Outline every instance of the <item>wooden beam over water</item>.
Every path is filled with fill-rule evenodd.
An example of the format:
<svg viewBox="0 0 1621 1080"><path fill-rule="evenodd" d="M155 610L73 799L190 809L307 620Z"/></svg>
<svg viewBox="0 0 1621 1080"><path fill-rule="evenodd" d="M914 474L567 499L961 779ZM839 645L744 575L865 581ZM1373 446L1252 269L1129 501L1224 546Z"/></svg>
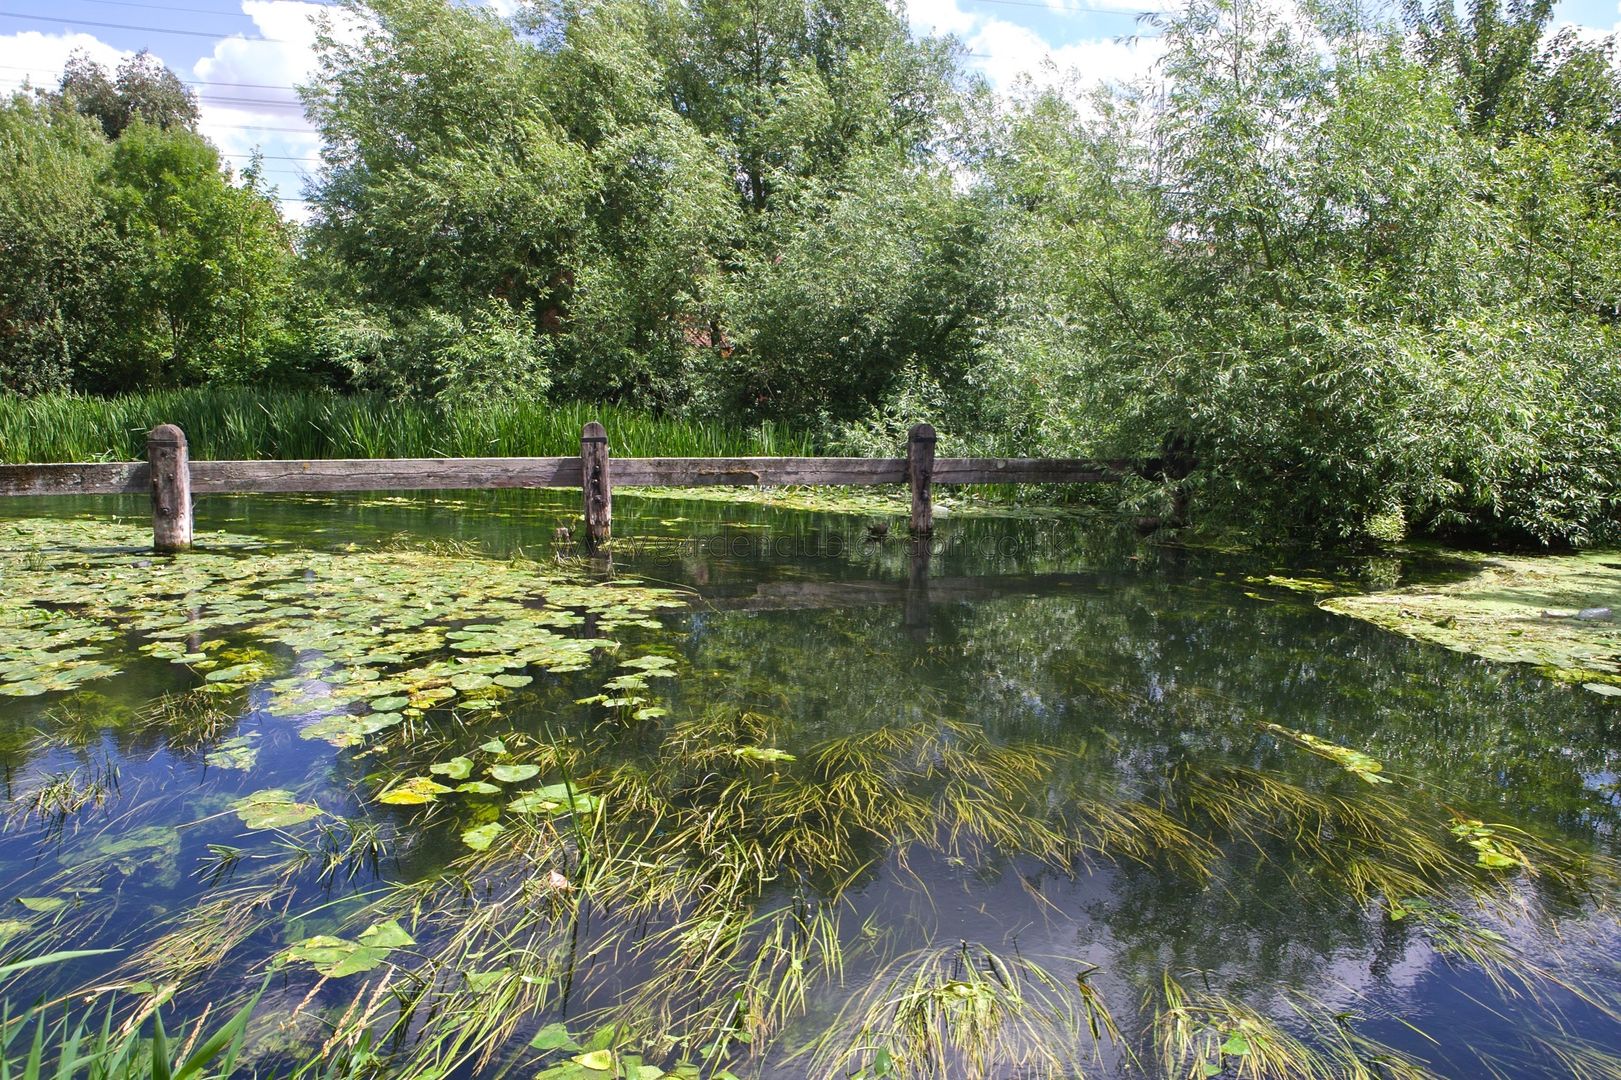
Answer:
<svg viewBox="0 0 1621 1080"><path fill-rule="evenodd" d="M579 488L582 480L579 457L544 458L323 459L272 461L190 461L193 495L213 494L517 488ZM615 486L867 486L908 482L906 459L746 457L742 458L613 458L612 467ZM0 496L147 494L150 482L147 462L0 465ZM934 484L1094 483L1115 481L1130 470L1127 463L1077 459L937 458L931 478Z"/></svg>
<svg viewBox="0 0 1621 1080"><path fill-rule="evenodd" d="M932 530L932 484L1066 484L1112 482L1132 473L1145 474L1143 463L1081 459L1011 458L934 458L934 428L922 423L910 430L905 458L789 457L686 458L682 457L618 458L610 459L607 432L595 420L584 426L579 456L531 457L189 461L184 433L175 425L159 425L149 438L149 462L0 465L0 497L150 493L154 507L155 548L176 551L189 545L191 495L250 493L324 493L372 491L567 487L581 489L588 541L600 542L610 535L612 482L640 487L730 486L861 486L909 483L912 491L911 528L917 534Z"/></svg>

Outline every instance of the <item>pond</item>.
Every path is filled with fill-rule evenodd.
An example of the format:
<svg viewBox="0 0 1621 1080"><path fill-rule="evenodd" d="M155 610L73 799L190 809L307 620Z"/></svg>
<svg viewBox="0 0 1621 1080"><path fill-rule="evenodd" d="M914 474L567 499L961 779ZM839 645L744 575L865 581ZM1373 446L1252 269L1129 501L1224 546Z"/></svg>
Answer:
<svg viewBox="0 0 1621 1080"><path fill-rule="evenodd" d="M1616 700L1408 640L1316 608L1318 592L1458 574L1446 561L1383 556L1284 568L1254 557L1154 545L1088 520L945 514L927 551L870 530L871 516L667 498L616 497L615 544L592 558L553 532L577 518L576 493L527 492L201 500L195 552L153 557L146 506L129 499L11 503L0 525L0 747L5 769L3 960L105 949L15 973L3 986L12 1011L45 995L120 1023L207 1024L257 995L237 1058L242 1069L331 1075L608 1077L1493 1076L1621 1076Z"/></svg>

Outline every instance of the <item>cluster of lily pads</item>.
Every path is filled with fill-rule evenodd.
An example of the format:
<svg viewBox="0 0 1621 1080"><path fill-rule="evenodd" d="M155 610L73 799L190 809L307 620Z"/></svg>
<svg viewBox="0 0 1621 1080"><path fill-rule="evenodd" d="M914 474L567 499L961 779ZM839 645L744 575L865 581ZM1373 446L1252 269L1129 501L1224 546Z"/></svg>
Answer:
<svg viewBox="0 0 1621 1080"><path fill-rule="evenodd" d="M686 603L671 592L628 582L581 584L538 564L409 551L275 551L248 537L220 536L180 558L151 558L145 529L107 523L37 519L12 524L0 542L0 693L24 696L63 690L120 673L116 643L130 631L146 639L140 651L201 673L206 691L229 694L273 675L267 709L273 716L303 719L303 735L349 747L411 715L454 701L461 710L494 710L505 694L531 682L530 667L556 673L583 670L595 651L617 647L610 635L628 626L657 626L656 613ZM250 746L220 747L221 763L250 761Z"/></svg>
<svg viewBox="0 0 1621 1080"><path fill-rule="evenodd" d="M202 675L195 692L227 695L262 682L269 716L298 722L301 736L348 749L439 706L493 716L508 695L534 682L533 670L558 674L586 669L597 652L618 649L612 635L628 626L658 628L657 612L686 604L677 594L632 583L583 584L541 564L408 550L320 552L272 549L246 536L217 536L180 558L155 558L146 552L145 529L108 523L40 519L13 524L0 542L0 632L0 694L40 694L119 674L130 631L145 640L138 650ZM555 815L592 810L594 797L557 784L526 792L508 789L538 776L540 766L513 761L500 738L479 747L493 759L474 775L475 761L460 755L390 784L376 800L387 805L422 805L452 793L512 795L506 807L513 815ZM647 721L664 713L643 694L650 680L673 677L675 661L664 655L627 658L596 696L584 699ZM283 789L265 789L236 801L234 809L248 829L287 829L327 812ZM258 761L260 733L247 731L214 744L203 757L211 767L250 772ZM482 851L504 828L497 820L464 831L464 842Z"/></svg>

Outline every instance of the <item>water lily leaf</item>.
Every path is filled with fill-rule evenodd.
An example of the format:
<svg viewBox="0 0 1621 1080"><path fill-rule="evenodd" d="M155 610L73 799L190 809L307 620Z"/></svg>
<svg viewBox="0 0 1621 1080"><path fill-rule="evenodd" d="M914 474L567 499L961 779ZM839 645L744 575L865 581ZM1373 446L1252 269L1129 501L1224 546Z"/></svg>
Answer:
<svg viewBox="0 0 1621 1080"><path fill-rule="evenodd" d="M497 685L505 688L514 689L521 688L533 682L533 676L506 674L493 675L493 682Z"/></svg>
<svg viewBox="0 0 1621 1080"><path fill-rule="evenodd" d="M250 771L256 763L259 749L254 745L258 737L255 733L233 738L219 744L205 755L204 760L206 764L218 768L241 771Z"/></svg>
<svg viewBox="0 0 1621 1080"><path fill-rule="evenodd" d="M49 913L60 909L66 905L67 901L63 899L54 897L19 897L18 902L27 909L39 913Z"/></svg>
<svg viewBox="0 0 1621 1080"><path fill-rule="evenodd" d="M627 668L640 669L648 672L674 667L677 662L673 658L655 655L645 655L622 661L619 666Z"/></svg>
<svg viewBox="0 0 1621 1080"><path fill-rule="evenodd" d="M1582 688L1591 692L1602 696L1615 697L1621 696L1621 687L1613 684L1590 682L1582 683Z"/></svg>
<svg viewBox="0 0 1621 1080"><path fill-rule="evenodd" d="M505 742L501 739L497 738L488 741L482 744L479 749L492 754L503 755L508 752Z"/></svg>
<svg viewBox="0 0 1621 1080"><path fill-rule="evenodd" d="M489 676L473 672L464 672L451 677L450 686L459 692L465 692L487 688L492 685L493 680Z"/></svg>
<svg viewBox="0 0 1621 1080"><path fill-rule="evenodd" d="M562 1022L553 1022L542 1027L530 1041L530 1048L538 1050L581 1050L580 1046L571 1036Z"/></svg>
<svg viewBox="0 0 1621 1080"><path fill-rule="evenodd" d="M483 851L489 848L494 839L505 831L505 826L498 822L489 823L464 831L461 835L462 842L475 851Z"/></svg>
<svg viewBox="0 0 1621 1080"><path fill-rule="evenodd" d="M571 1060L584 1068L599 1071L606 1071L612 1069L616 1060L614 1051L604 1049L592 1051L575 1056Z"/></svg>
<svg viewBox="0 0 1621 1080"><path fill-rule="evenodd" d="M408 696L398 695L392 695L384 697L374 698L370 703L372 709L377 712L391 712L399 710L411 704L411 700Z"/></svg>
<svg viewBox="0 0 1621 1080"><path fill-rule="evenodd" d="M235 801L232 806L237 815L246 827L252 829L280 829L303 823L323 813L319 805L298 801L292 792L282 789L265 789Z"/></svg>
<svg viewBox="0 0 1621 1080"><path fill-rule="evenodd" d="M647 720L659 718L668 714L668 710L662 707L650 706L637 709L633 714L635 719L642 720Z"/></svg>
<svg viewBox="0 0 1621 1080"><path fill-rule="evenodd" d="M367 946L389 949L413 946L417 943L403 928L397 920L390 919L373 925L359 935L360 943Z"/></svg>
<svg viewBox="0 0 1621 1080"><path fill-rule="evenodd" d="M1246 1036L1241 1031L1233 1030L1227 1037L1220 1047L1220 1052L1225 1055L1245 1057L1251 1052L1252 1047Z"/></svg>
<svg viewBox="0 0 1621 1080"><path fill-rule="evenodd" d="M463 756L457 756L446 762L429 765L429 772L446 776L452 779L463 780L470 776L473 765L472 759Z"/></svg>
<svg viewBox="0 0 1621 1080"><path fill-rule="evenodd" d="M568 804L562 799L546 797L537 792L531 792L517 798L508 803L508 811L520 814L534 814L555 815L563 811Z"/></svg>
<svg viewBox="0 0 1621 1080"><path fill-rule="evenodd" d="M390 805L419 805L437 801L437 795L453 791L450 787L438 783L426 777L415 777L402 781L376 797L377 802Z"/></svg>
<svg viewBox="0 0 1621 1080"><path fill-rule="evenodd" d="M205 676L205 681L213 683L251 681L264 671L263 665L256 663L243 663L217 669L210 672Z"/></svg>
<svg viewBox="0 0 1621 1080"><path fill-rule="evenodd" d="M383 947L372 947L332 936L317 935L296 943L282 953L283 961L306 962L312 964L317 972L329 978L339 978L373 969L385 961L391 950Z"/></svg>
<svg viewBox="0 0 1621 1080"><path fill-rule="evenodd" d="M543 814L555 816L570 812L587 813L595 811L600 801L596 796L575 790L571 793L568 785L560 783L543 787L519 797L508 804L508 809L519 814Z"/></svg>
<svg viewBox="0 0 1621 1080"><path fill-rule="evenodd" d="M359 731L363 734L374 734L389 727L400 724L403 719L403 714L396 712L376 712L358 719L357 724Z"/></svg>
<svg viewBox="0 0 1621 1080"><path fill-rule="evenodd" d="M503 789L498 785L482 781L469 781L458 785L455 789L458 792L477 794L500 794Z"/></svg>
<svg viewBox="0 0 1621 1080"><path fill-rule="evenodd" d="M520 782L534 777L540 773L540 767L532 764L496 764L488 767L487 772L492 778L503 783Z"/></svg>

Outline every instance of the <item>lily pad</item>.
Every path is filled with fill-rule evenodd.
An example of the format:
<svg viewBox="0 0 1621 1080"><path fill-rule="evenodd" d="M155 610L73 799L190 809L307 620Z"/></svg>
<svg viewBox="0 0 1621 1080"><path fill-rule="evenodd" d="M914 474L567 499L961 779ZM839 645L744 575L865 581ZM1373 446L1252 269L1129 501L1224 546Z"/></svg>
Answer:
<svg viewBox="0 0 1621 1080"><path fill-rule="evenodd" d="M474 850L481 851L488 849L491 844L506 828L499 822L492 822L464 831L461 835L462 842Z"/></svg>
<svg viewBox="0 0 1621 1080"><path fill-rule="evenodd" d="M303 823L323 813L319 805L298 801L292 792L282 789L265 789L242 798L232 804L234 810L245 826L251 829L280 829Z"/></svg>
<svg viewBox="0 0 1621 1080"><path fill-rule="evenodd" d="M392 786L376 798L377 802L389 805L419 805L437 801L437 795L452 792L452 788L425 777L413 777Z"/></svg>
<svg viewBox="0 0 1621 1080"><path fill-rule="evenodd" d="M473 760L464 756L457 756L446 762L436 763L429 766L429 771L437 775L442 775L452 779L463 780L470 776L473 766Z"/></svg>
<svg viewBox="0 0 1621 1080"><path fill-rule="evenodd" d="M519 782L530 779L539 774L540 770L539 766L531 764L496 764L488 767L487 772L492 778L503 783L510 783Z"/></svg>
<svg viewBox="0 0 1621 1080"><path fill-rule="evenodd" d="M416 944L394 919L369 928L355 941L327 935L319 935L304 939L284 950L280 958L282 962L304 962L312 964L318 973L328 978L339 978L373 969L383 963L394 949Z"/></svg>

